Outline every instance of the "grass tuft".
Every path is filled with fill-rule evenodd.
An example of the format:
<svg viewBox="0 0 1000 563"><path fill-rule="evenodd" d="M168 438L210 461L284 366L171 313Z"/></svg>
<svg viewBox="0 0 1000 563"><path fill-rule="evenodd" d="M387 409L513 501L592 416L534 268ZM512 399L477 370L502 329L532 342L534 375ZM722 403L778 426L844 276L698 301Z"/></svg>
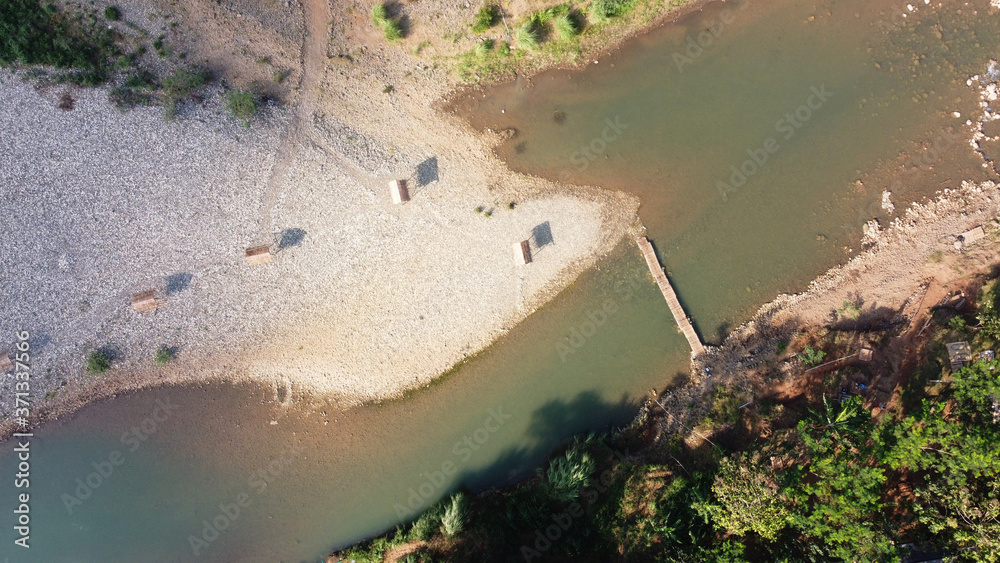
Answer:
<svg viewBox="0 0 1000 563"><path fill-rule="evenodd" d="M555 17L552 22L553 27L558 37L563 40L572 38L580 33L581 27L573 13L567 12Z"/></svg>
<svg viewBox="0 0 1000 563"><path fill-rule="evenodd" d="M441 530L444 536L450 538L459 534L464 530L467 520L468 507L466 498L463 493L457 493L451 497L450 501L446 506L441 518Z"/></svg>
<svg viewBox="0 0 1000 563"><path fill-rule="evenodd" d="M475 51L476 56L480 58L485 58L493 50L494 42L488 39L481 42L476 46Z"/></svg>
<svg viewBox="0 0 1000 563"><path fill-rule="evenodd" d="M371 15L371 19L374 26L382 30L386 40L390 42L395 42L403 37L403 32L398 19L389 16L387 6L383 3L379 3L372 7Z"/></svg>
<svg viewBox="0 0 1000 563"><path fill-rule="evenodd" d="M515 31L515 38L519 47L523 49L536 50L540 47L540 33L534 21L527 21L518 26Z"/></svg>
<svg viewBox="0 0 1000 563"><path fill-rule="evenodd" d="M258 102L256 96L251 92L239 89L231 90L226 93L226 108L235 119L245 128L249 128L251 120L257 115L259 108Z"/></svg>

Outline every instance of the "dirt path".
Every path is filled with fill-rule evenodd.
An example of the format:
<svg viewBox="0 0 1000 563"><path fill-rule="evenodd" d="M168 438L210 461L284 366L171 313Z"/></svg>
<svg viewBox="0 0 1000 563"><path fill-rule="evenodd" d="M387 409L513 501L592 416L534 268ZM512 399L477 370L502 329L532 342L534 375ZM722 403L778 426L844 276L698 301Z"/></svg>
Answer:
<svg viewBox="0 0 1000 563"><path fill-rule="evenodd" d="M261 204L261 232L273 232L272 211L279 201L287 174L306 135L316 108L320 86L326 69L327 57L327 45L330 33L329 23L331 19L329 0L303 0L303 14L306 31L303 37L301 59L302 71L298 87L298 95L293 119L282 136L280 147Z"/></svg>

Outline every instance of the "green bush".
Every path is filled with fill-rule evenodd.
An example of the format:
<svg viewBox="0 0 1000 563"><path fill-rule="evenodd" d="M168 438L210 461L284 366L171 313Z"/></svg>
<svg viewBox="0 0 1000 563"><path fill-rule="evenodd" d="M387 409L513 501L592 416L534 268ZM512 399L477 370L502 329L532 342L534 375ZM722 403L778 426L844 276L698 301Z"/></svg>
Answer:
<svg viewBox="0 0 1000 563"><path fill-rule="evenodd" d="M712 486L712 501L696 503L694 507L705 518L712 521L717 528L738 536L753 532L766 540L773 541L785 526L788 513L778 491L779 487L770 471L749 454L744 453L721 460L718 473Z"/></svg>
<svg viewBox="0 0 1000 563"><path fill-rule="evenodd" d="M857 320L860 316L861 311L859 306L854 302L848 300L844 300L841 308L837 310L838 316L852 320Z"/></svg>
<svg viewBox="0 0 1000 563"><path fill-rule="evenodd" d="M155 356L155 363L158 365L164 365L168 363L175 358L175 354L174 350L169 347L165 345L161 345L157 350Z"/></svg>
<svg viewBox="0 0 1000 563"><path fill-rule="evenodd" d="M557 457L550 461L545 477L545 487L550 497L555 500L569 502L577 499L583 487L587 485L596 467L594 460L578 444L574 444L563 456Z"/></svg>
<svg viewBox="0 0 1000 563"><path fill-rule="evenodd" d="M162 81L162 88L164 115L165 119L170 120L175 117L178 104L183 101L188 99L199 89L203 87L208 83L210 76L207 72L182 68L178 68Z"/></svg>
<svg viewBox="0 0 1000 563"><path fill-rule="evenodd" d="M226 95L226 106L231 115L244 127L249 127L251 121L256 115L259 109L256 97L253 93L246 91L245 90L230 90Z"/></svg>
<svg viewBox="0 0 1000 563"><path fill-rule="evenodd" d="M815 350L810 346L806 345L803 350L802 353L797 356L799 360L803 362L807 366L815 366L821 364L826 355L825 351L819 350Z"/></svg>
<svg viewBox="0 0 1000 563"><path fill-rule="evenodd" d="M626 14L634 7L636 0L592 0L589 13L591 18L597 23L605 22L611 18L615 17L619 17Z"/></svg>
<svg viewBox="0 0 1000 563"><path fill-rule="evenodd" d="M498 7L491 5L484 5L479 9L471 26L472 31L476 33L482 33L500 22L500 13Z"/></svg>
<svg viewBox="0 0 1000 563"><path fill-rule="evenodd" d="M426 541L430 540L441 526L442 522L442 512L439 505L436 505L428 509L414 522L410 530L410 537L419 541Z"/></svg>
<svg viewBox="0 0 1000 563"><path fill-rule="evenodd" d="M387 41L392 42L399 40L404 36L398 19L390 17L387 9L384 3L379 3L372 7L371 17L372 23L378 28L382 30Z"/></svg>
<svg viewBox="0 0 1000 563"><path fill-rule="evenodd" d="M114 6L109 6L104 9L104 16L106 20L111 21L118 21L121 16L120 10Z"/></svg>
<svg viewBox="0 0 1000 563"><path fill-rule="evenodd" d="M993 281L983 288L979 301L979 306L978 319L982 332L989 337L995 340L1000 340L1000 283Z"/></svg>
<svg viewBox="0 0 1000 563"><path fill-rule="evenodd" d="M89 353L86 358L86 365L85 365L87 373L94 375L103 373L109 370L111 365L112 354L104 349L97 349Z"/></svg>

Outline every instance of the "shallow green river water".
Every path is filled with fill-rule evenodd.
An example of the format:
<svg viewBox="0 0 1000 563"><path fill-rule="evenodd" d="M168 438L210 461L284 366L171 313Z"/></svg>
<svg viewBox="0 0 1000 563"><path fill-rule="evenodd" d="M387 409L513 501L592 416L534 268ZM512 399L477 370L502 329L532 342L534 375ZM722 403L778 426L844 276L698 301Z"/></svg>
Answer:
<svg viewBox="0 0 1000 563"><path fill-rule="evenodd" d="M976 103L964 80L1000 54L1000 17L987 15L986 1L919 6L920 12L902 19L903 2L776 0L772 2L714 4L639 38L582 72L551 72L456 101L475 127L516 127L518 136L497 150L512 166L531 173L637 193L643 200L640 215L703 338L711 341L779 292L802 290L807 281L857 250L863 222L891 218L879 205L887 188L898 209L938 189L983 176L966 143L954 139ZM315 561L326 552L393 526L459 486L477 490L529 475L553 448L575 433L627 422L650 387L662 388L687 367L688 351L634 244L627 240L612 256L482 354L466 362L443 380L400 401L341 412L322 399L297 396L290 407L279 406L272 388L222 385L166 387L104 401L35 430L31 446L31 550L14 547L13 478L4 477L0 556L15 561ZM0 444L0 474L14 477L16 442ZM893 184L902 172L908 182Z"/></svg>

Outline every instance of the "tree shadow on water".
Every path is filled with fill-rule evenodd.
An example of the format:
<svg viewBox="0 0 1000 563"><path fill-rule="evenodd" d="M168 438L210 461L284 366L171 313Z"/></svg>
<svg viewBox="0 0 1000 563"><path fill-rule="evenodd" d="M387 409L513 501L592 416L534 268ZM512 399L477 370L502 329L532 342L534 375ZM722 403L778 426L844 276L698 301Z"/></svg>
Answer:
<svg viewBox="0 0 1000 563"><path fill-rule="evenodd" d="M628 423L639 409L639 403L624 394L615 402L604 401L595 391L584 391L570 400L557 399L547 402L532 413L530 425L521 441L523 445L506 448L489 466L478 470L467 471L459 476L459 482L472 491L478 491L501 486L533 476L537 468L542 466L550 456L574 436L589 432L603 432Z"/></svg>

